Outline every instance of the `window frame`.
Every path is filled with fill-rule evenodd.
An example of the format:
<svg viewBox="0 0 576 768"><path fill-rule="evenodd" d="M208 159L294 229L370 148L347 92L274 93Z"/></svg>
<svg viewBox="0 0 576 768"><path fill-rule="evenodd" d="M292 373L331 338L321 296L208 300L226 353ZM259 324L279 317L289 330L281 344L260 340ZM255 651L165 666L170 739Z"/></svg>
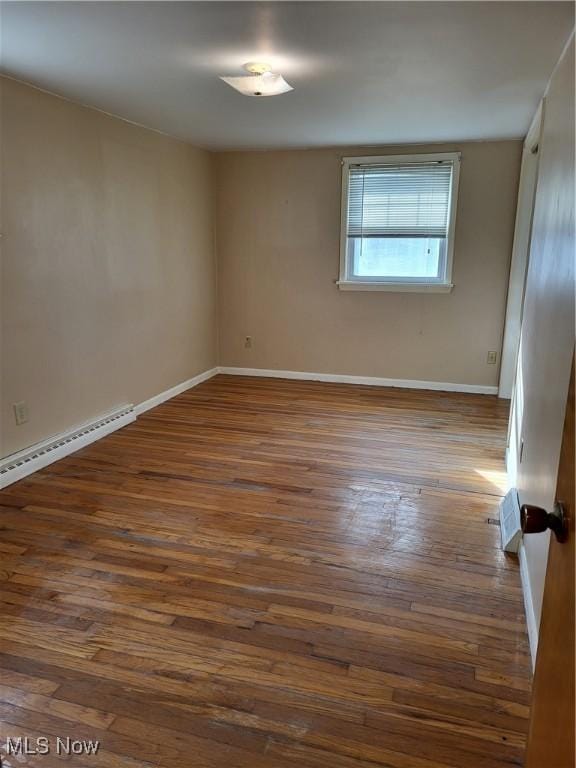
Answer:
<svg viewBox="0 0 576 768"><path fill-rule="evenodd" d="M454 253L454 239L458 198L461 152L443 152L421 154L342 157L341 224L340 249L340 271L337 283L340 290L364 291L368 290L375 291L429 292L446 293L453 289L452 272ZM357 278L352 275L352 264L353 258L348 251L348 191L350 167L354 165L394 165L438 161L449 161L453 163L452 181L449 206L449 216L444 259L444 275L439 279L423 279L419 277L402 277L397 279L381 280L378 276Z"/></svg>

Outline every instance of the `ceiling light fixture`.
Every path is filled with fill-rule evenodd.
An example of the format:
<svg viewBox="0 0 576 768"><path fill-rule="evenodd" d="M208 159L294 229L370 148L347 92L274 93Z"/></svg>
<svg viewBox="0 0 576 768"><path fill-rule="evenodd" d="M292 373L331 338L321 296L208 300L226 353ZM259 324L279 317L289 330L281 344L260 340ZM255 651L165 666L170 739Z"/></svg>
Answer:
<svg viewBox="0 0 576 768"><path fill-rule="evenodd" d="M294 89L289 85L280 74L272 73L270 65L263 63L254 62L245 64L244 69L250 74L241 76L222 76L219 78L244 95L251 96L272 96L286 93Z"/></svg>

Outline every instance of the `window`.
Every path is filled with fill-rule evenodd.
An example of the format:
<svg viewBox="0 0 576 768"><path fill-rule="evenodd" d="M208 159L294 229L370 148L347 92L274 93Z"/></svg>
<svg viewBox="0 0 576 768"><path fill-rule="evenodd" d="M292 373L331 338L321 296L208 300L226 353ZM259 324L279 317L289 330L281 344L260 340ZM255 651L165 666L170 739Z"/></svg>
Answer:
<svg viewBox="0 0 576 768"><path fill-rule="evenodd" d="M450 291L452 287L451 280L453 246L459 171L459 153L443 153L422 155L343 158L341 257L339 288L350 290Z"/></svg>

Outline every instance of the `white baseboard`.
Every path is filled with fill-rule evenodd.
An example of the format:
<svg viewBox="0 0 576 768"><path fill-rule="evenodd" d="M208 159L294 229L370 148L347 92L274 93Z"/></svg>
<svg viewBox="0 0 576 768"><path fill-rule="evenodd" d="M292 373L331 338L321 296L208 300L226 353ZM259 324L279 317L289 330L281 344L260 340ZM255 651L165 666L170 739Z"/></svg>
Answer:
<svg viewBox="0 0 576 768"><path fill-rule="evenodd" d="M216 375L219 368L213 368L181 383L135 406L127 405L117 409L91 422L84 424L31 446L0 461L0 490L25 477L65 457L136 420L137 416Z"/></svg>
<svg viewBox="0 0 576 768"><path fill-rule="evenodd" d="M520 566L520 572L524 602L527 626L531 655L533 670L535 666L538 643L538 634L539 630L535 615L533 599L530 583L526 553L523 543L521 542L518 554Z"/></svg>
<svg viewBox="0 0 576 768"><path fill-rule="evenodd" d="M126 405L92 421L38 443L24 450L7 457L0 462L0 489L4 488L45 467L65 457L132 422L137 418L132 405Z"/></svg>
<svg viewBox="0 0 576 768"><path fill-rule="evenodd" d="M214 367L171 388L135 406L134 409L137 416L186 391L211 378L219 373L219 369Z"/></svg>
<svg viewBox="0 0 576 768"><path fill-rule="evenodd" d="M221 366L218 372L232 375L317 381L388 387L394 387L414 389L485 394L497 394L498 386L475 385L430 381L396 379L375 377L305 372L267 369L232 367Z"/></svg>

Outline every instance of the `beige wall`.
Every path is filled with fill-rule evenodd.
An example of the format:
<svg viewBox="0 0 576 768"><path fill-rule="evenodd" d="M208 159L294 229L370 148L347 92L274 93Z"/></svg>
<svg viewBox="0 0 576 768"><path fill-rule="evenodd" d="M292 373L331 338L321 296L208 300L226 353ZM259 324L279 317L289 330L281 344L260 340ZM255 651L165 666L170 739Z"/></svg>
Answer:
<svg viewBox="0 0 576 768"><path fill-rule="evenodd" d="M2 201L3 205L2 300L2 456L11 453L99 415L121 404L140 402L216 365L216 277L213 248L211 156L180 142L5 79L2 83ZM29 423L15 427L11 403L23 400L29 404Z"/></svg>
<svg viewBox="0 0 576 768"><path fill-rule="evenodd" d="M220 365L423 380L495 386L498 382L498 366L486 364L487 351L501 348L522 141L509 141L409 147L379 148L377 152L392 153L462 150L462 161L453 271L454 291L450 294L421 294L378 292L340 292L334 283L339 267L340 167L341 155L374 154L374 148L366 149L219 153L216 158L217 180L217 244L219 265ZM244 336L253 336L253 348L244 348Z"/></svg>

